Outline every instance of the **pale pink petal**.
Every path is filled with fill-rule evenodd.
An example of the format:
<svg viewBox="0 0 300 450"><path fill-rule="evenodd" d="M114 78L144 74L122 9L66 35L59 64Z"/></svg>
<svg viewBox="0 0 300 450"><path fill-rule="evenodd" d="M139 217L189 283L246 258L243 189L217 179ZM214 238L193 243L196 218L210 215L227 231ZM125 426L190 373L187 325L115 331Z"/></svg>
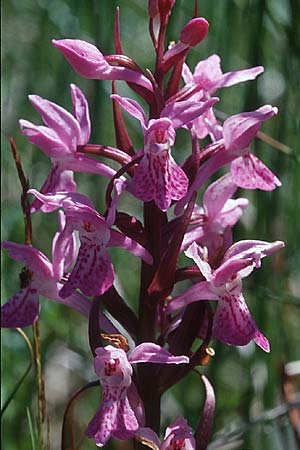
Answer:
<svg viewBox="0 0 300 450"><path fill-rule="evenodd" d="M116 100L125 111L135 118L139 120L143 128L145 128L147 122L144 110L143 109L139 104L138 102L129 98L122 97L116 94L114 94L110 97L114 100Z"/></svg>
<svg viewBox="0 0 300 450"><path fill-rule="evenodd" d="M2 248L7 249L9 257L15 260L20 261L26 265L30 271L34 273L40 278L47 280L53 278L53 274L52 265L46 256L41 252L35 248L31 246L7 241L2 242Z"/></svg>
<svg viewBox="0 0 300 450"><path fill-rule="evenodd" d="M75 85L71 84L70 86L71 90L71 94L73 106L73 115L77 120L79 124L80 128L80 136L78 142L79 145L87 144L90 138L91 128L91 124L90 120L88 103L82 91Z"/></svg>
<svg viewBox="0 0 300 450"><path fill-rule="evenodd" d="M59 164L53 164L52 168L49 173L40 191L41 195L42 194L61 192L76 192L76 184L74 180L73 173L72 171L62 170ZM30 209L31 213L41 210L44 212L50 212L54 211L57 207L56 206L41 202L37 197L31 204Z"/></svg>
<svg viewBox="0 0 300 450"><path fill-rule="evenodd" d="M257 330L254 338L254 342L267 353L271 352L270 351L270 345L268 339L258 330Z"/></svg>
<svg viewBox="0 0 300 450"><path fill-rule="evenodd" d="M145 76L133 70L122 67L112 66L106 61L103 55L97 47L85 41L73 39L64 39L62 40L52 40L53 45L60 51L61 51L74 70L84 77L92 79L109 80L123 80L140 85L151 91L153 90L151 83Z"/></svg>
<svg viewBox="0 0 300 450"><path fill-rule="evenodd" d="M64 142L70 151L75 151L77 145L78 145L80 137L80 128L78 123L76 119L70 113L60 106L54 103L40 97L36 95L29 95L29 99L31 103L34 107L39 113L44 123L58 135L62 142Z"/></svg>
<svg viewBox="0 0 300 450"><path fill-rule="evenodd" d="M257 240L242 240L232 245L225 253L223 261L226 261L233 258L238 259L251 258L256 261L257 268L258 267L262 258L284 247L284 242L281 241L269 242Z"/></svg>
<svg viewBox="0 0 300 450"><path fill-rule="evenodd" d="M189 357L183 355L179 356L174 356L164 348L156 344L149 342L143 343L135 347L128 358L131 364L139 363L144 362L152 363L173 364L180 364L185 363L186 365L189 361Z"/></svg>
<svg viewBox="0 0 300 450"><path fill-rule="evenodd" d="M217 83L216 89L217 88L228 87L245 81L252 80L253 80L260 74L265 70L262 66L256 66L258 67L254 67L247 69L236 71L226 73L222 75L222 76Z"/></svg>
<svg viewBox="0 0 300 450"><path fill-rule="evenodd" d="M220 298L214 317L213 326L213 335L219 340L228 344L241 346L246 345L252 340L256 338L258 330L256 325L250 313L243 296L242 293L238 294L231 294L225 290L223 294Z"/></svg>
<svg viewBox="0 0 300 450"><path fill-rule="evenodd" d="M207 91L205 92L213 91L218 81L222 76L221 63L220 56L214 54L204 60L199 62L196 66L194 71L194 75L193 75L195 83L199 84L203 90Z"/></svg>
<svg viewBox="0 0 300 450"><path fill-rule="evenodd" d="M237 186L247 189L259 189L267 191L270 191L276 188L276 186L281 186L281 182L279 180L257 157L252 154L248 154L244 156L239 158L238 158L231 163L231 171L232 177Z"/></svg>
<svg viewBox="0 0 300 450"><path fill-rule="evenodd" d="M208 262L203 259L203 249L195 242L190 245L190 247L185 251L185 255L190 258L192 258L197 265L199 269L206 279L207 281L211 281L213 277L211 268Z"/></svg>
<svg viewBox="0 0 300 450"><path fill-rule="evenodd" d="M198 301L205 300L217 300L219 299L218 295L213 292L210 288L210 282L204 281L195 284L189 288L184 291L183 293L176 296L172 299L167 308L167 313L170 313L174 311L184 307L191 303Z"/></svg>
<svg viewBox="0 0 300 450"><path fill-rule="evenodd" d="M70 296L77 287L87 296L94 296L101 295L105 292L112 286L114 279L114 269L107 251L100 244L96 245L92 242L92 246L81 242L76 264L67 282L61 290L59 294L63 298Z"/></svg>
<svg viewBox="0 0 300 450"><path fill-rule="evenodd" d="M17 293L10 299L1 307L1 327L8 328L20 328L28 326L33 324L38 318L39 313L40 309L39 300L39 296L37 290L30 286L29 287L22 289Z"/></svg>
<svg viewBox="0 0 300 450"><path fill-rule="evenodd" d="M164 440L160 446L160 450L169 450L175 448L175 449L190 450L196 450L196 445L192 429L188 426L187 422L184 418L180 417L175 420L176 421L167 428L165 434Z"/></svg>
<svg viewBox="0 0 300 450"><path fill-rule="evenodd" d="M187 84L194 83L194 79L193 75L191 71L186 63L183 64L182 73L182 77L186 85Z"/></svg>
<svg viewBox="0 0 300 450"><path fill-rule="evenodd" d="M75 259L76 251L76 241L75 234L71 226L66 226L61 230L55 234L52 244L52 261L54 276L59 280L63 275L72 265ZM58 211L62 214L62 211Z"/></svg>
<svg viewBox="0 0 300 450"><path fill-rule="evenodd" d="M171 156L167 147L163 144L156 144L152 144L152 148L157 145L157 147L162 146L162 150L159 149L157 153L151 152L148 153L143 157L135 171L133 179L134 187L134 194L144 202L154 200L157 205L162 211L166 211L171 205L172 199L177 200L181 199L186 194L188 186L188 180L184 172L175 162Z"/></svg>
<svg viewBox="0 0 300 450"><path fill-rule="evenodd" d="M265 105L252 112L247 112L232 116L225 120L223 127L223 133L226 149L237 150L248 148L255 137L260 127L262 121L266 120L277 114L278 109L269 105Z"/></svg>
<svg viewBox="0 0 300 450"><path fill-rule="evenodd" d="M171 198L176 201L182 199L186 195L188 188L189 181L185 173L181 168L175 161L170 154L169 160L170 182L170 186Z"/></svg>
<svg viewBox="0 0 300 450"><path fill-rule="evenodd" d="M31 122L24 120L20 120L19 123L22 134L27 135L30 143L35 145L41 149L46 155L52 158L63 159L65 155L69 155L72 150L67 147L66 143L61 140L57 133L47 127L40 125L40 126L32 124Z"/></svg>
<svg viewBox="0 0 300 450"><path fill-rule="evenodd" d="M89 438L95 439L96 445L100 447L104 446L106 442L111 436L116 438L124 440L132 438L139 426L135 416L129 404L126 394L126 390L117 389L110 391L110 389L104 386L103 391L103 399L100 407L95 416L89 424L86 433Z"/></svg>
<svg viewBox="0 0 300 450"><path fill-rule="evenodd" d="M153 259L147 250L135 241L119 232L115 230L110 230L110 239L107 245L110 247L119 247L125 249L136 256L140 258L146 262L151 265L153 263Z"/></svg>
<svg viewBox="0 0 300 450"><path fill-rule="evenodd" d="M218 216L218 222L223 229L224 229L228 226L232 228L238 221L241 217L243 213L243 209L244 209L248 206L249 202L246 198L240 198L236 199L231 199L227 200L224 206Z"/></svg>
<svg viewBox="0 0 300 450"><path fill-rule="evenodd" d="M203 196L203 206L205 207L206 215L212 220L217 217L220 212L228 199L232 197L237 188L236 184L233 182L230 172L211 184L206 190Z"/></svg>
<svg viewBox="0 0 300 450"><path fill-rule="evenodd" d="M220 267L214 271L214 277L213 282L215 286L219 286L226 283L230 281L232 277L234 277L242 270L249 267L249 271L253 271L250 268L254 266L252 258L245 258L241 259L230 259L222 263Z"/></svg>
<svg viewBox="0 0 300 450"><path fill-rule="evenodd" d="M89 198L83 194L75 192L66 192L46 193L44 194L34 189L29 189L27 193L33 194L44 206L40 208L45 212L51 212L63 206L65 202L67 206L69 201L70 204L77 205L75 204L85 205L93 209L93 204Z"/></svg>
<svg viewBox="0 0 300 450"><path fill-rule="evenodd" d="M198 117L203 114L215 104L219 100L216 96L208 100L203 102L197 101L193 101L189 100L178 102L169 103L161 112L161 117L166 117L170 119L174 128L178 128L189 123Z"/></svg>
<svg viewBox="0 0 300 450"><path fill-rule="evenodd" d="M86 78L107 79L111 70L111 66L107 63L99 49L90 43L76 39L68 39L56 40L52 39L52 44L62 53L73 68L76 71L82 76Z"/></svg>
<svg viewBox="0 0 300 450"><path fill-rule="evenodd" d="M127 187L128 181L124 178L116 178L113 183L114 187L113 192L114 190L114 194L108 212L106 220L107 226L110 228L114 225L117 206L119 199L119 198L122 193Z"/></svg>
<svg viewBox="0 0 300 450"><path fill-rule="evenodd" d="M90 173L98 174L109 178L113 177L116 173L116 171L107 165L101 162L89 157L83 156L78 155L80 154L76 154L71 158L69 158L62 161L61 167L65 169L70 170L77 172Z"/></svg>

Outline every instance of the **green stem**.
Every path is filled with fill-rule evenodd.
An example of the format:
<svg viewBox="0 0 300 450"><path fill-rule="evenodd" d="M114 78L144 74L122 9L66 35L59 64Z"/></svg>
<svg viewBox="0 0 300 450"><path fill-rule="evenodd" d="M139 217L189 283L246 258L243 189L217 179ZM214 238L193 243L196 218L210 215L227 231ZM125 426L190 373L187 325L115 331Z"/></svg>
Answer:
<svg viewBox="0 0 300 450"><path fill-rule="evenodd" d="M45 450L44 437L44 426L46 414L46 410L45 389L43 377L42 373L41 358L41 345L38 321L33 324L33 331L34 353L34 359L36 375L36 379L38 395L38 411L37 418L38 440L38 450Z"/></svg>

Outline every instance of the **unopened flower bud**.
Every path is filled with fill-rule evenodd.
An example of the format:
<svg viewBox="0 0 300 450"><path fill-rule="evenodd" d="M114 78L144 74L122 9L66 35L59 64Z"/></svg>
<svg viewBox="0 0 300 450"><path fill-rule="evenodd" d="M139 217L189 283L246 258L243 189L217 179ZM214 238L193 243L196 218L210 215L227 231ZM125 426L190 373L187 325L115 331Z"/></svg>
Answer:
<svg viewBox="0 0 300 450"><path fill-rule="evenodd" d="M208 30L209 24L205 18L199 17L201 18L195 18L191 20L185 25L180 34L180 41L190 47L194 47L203 40L204 40L207 34Z"/></svg>

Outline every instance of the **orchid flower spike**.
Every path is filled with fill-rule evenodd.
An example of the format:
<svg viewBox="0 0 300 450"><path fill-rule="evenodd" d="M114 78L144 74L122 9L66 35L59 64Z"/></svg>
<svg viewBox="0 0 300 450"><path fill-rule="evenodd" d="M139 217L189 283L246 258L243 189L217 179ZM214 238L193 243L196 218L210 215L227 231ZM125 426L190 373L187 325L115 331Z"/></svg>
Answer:
<svg viewBox="0 0 300 450"><path fill-rule="evenodd" d="M206 111L213 104L219 99L212 98L206 102L194 102L186 101L170 103L162 111L159 119L151 119L147 121L145 113L141 106L134 100L116 95L110 97L118 102L125 111L140 121L144 136L144 143L143 156L139 164L135 170L133 180L133 194L138 198L146 202L153 200L162 211L166 211L170 207L172 200L179 200L187 194L188 184L188 179L185 173L177 164L173 158L170 150L175 141L175 129L183 126Z"/></svg>
<svg viewBox="0 0 300 450"><path fill-rule="evenodd" d="M98 447L103 447L110 437L117 439L124 440L132 438L135 434L139 427L139 423L128 398L128 390L132 384L132 375L133 371L132 364L139 363L178 364L185 364L189 362L189 358L185 356L173 356L165 349L153 343L142 343L135 348L128 357L124 350L110 345L103 348L97 348L94 363L95 372L99 376L102 389L102 402L96 414L89 424L86 433L88 437L94 439Z"/></svg>
<svg viewBox="0 0 300 450"><path fill-rule="evenodd" d="M260 267L261 259L279 249L284 247L284 243L280 241L269 243L264 241L252 240L246 240L235 243L227 250L221 264L216 270L212 270L208 262L204 258L203 249L194 243L189 247L185 254L194 260L206 280L198 283L189 288L183 293L175 297L170 303L168 309L168 313L183 307L190 303L201 300L217 300L218 302L213 321L213 336L221 341L231 345L246 345L252 340L266 352L270 351L268 340L258 329L249 311L242 293L242 279L250 274L254 268Z"/></svg>
<svg viewBox="0 0 300 450"><path fill-rule="evenodd" d="M89 140L91 131L91 127L87 100L82 91L75 85L71 83L71 95L73 106L73 115L58 105L42 98L36 95L30 95L29 99L33 106L39 113L45 125L36 125L26 120L20 120L19 122L22 134L27 135L30 142L40 148L45 154L51 158L52 164L52 168L41 189L41 193L56 192L73 192L77 189L73 177L73 171L81 172L94 173L107 177L111 177L115 174L115 170L103 163L96 160L79 154L76 151L78 145L85 145ZM36 200L31 207L32 213L40 208L41 204Z"/></svg>
<svg viewBox="0 0 300 450"><path fill-rule="evenodd" d="M145 76L138 72L128 68L110 65L97 47L85 41L74 39L68 39L56 40L52 39L52 44L64 55L66 59L76 72L85 78L91 79L108 80L122 80L139 85L150 91L153 90L151 83Z"/></svg>

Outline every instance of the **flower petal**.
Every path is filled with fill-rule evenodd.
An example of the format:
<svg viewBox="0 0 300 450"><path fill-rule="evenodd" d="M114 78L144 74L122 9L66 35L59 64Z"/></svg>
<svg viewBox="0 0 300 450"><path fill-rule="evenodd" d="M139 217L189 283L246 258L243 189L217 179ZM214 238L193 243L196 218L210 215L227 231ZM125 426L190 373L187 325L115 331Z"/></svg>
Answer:
<svg viewBox="0 0 300 450"><path fill-rule="evenodd" d="M21 119L19 123L22 134L27 135L30 143L35 145L41 149L46 155L52 158L62 159L66 155L70 155L70 150L67 146L66 143L61 140L57 133L47 127L40 125L40 126L32 124L31 122Z"/></svg>
<svg viewBox="0 0 300 450"><path fill-rule="evenodd" d="M114 94L110 96L112 99L117 101L123 109L133 117L139 120L141 124L143 129L145 129L147 122L144 110L143 109L139 104L138 102L129 98L122 97L116 94Z"/></svg>
<svg viewBox="0 0 300 450"><path fill-rule="evenodd" d="M79 124L80 128L80 136L78 142L79 145L84 145L88 142L90 138L91 128L91 124L90 120L88 103L82 91L75 85L71 84L70 86L71 90L71 94L73 106L73 115L77 120Z"/></svg>
<svg viewBox="0 0 300 450"><path fill-rule="evenodd" d="M247 345L252 340L256 338L258 330L246 304L245 300L241 292L231 293L226 291L220 297L214 317L213 326L213 334L217 339L230 345Z"/></svg>
<svg viewBox="0 0 300 450"><path fill-rule="evenodd" d="M144 362L151 363L176 364L189 363L189 358L184 355L178 356L174 356L164 348L156 344L149 342L143 343L135 347L128 358L131 364Z"/></svg>
<svg viewBox="0 0 300 450"><path fill-rule="evenodd" d="M236 159L231 163L231 172L233 180L237 186L247 189L259 189L267 191L270 191L276 188L276 186L281 186L281 182L257 157L252 154L248 154L244 156Z"/></svg>
<svg viewBox="0 0 300 450"><path fill-rule="evenodd" d="M110 230L110 240L107 245L111 247L119 247L125 249L136 256L140 258L149 264L153 264L153 259L149 252L142 246L132 239L115 230Z"/></svg>
<svg viewBox="0 0 300 450"><path fill-rule="evenodd" d="M236 184L233 181L230 172L211 184L206 190L203 196L203 206L205 207L206 213L210 220L216 218L221 211L227 200L232 197L237 188Z"/></svg>
<svg viewBox="0 0 300 450"><path fill-rule="evenodd" d="M85 295L90 296L102 295L105 292L112 286L114 279L114 272L112 263L106 249L99 244L88 245L87 243L82 243L80 247L76 264L67 282L61 290L59 294L63 299L71 295L76 288L79 288Z"/></svg>
<svg viewBox="0 0 300 450"><path fill-rule="evenodd" d="M37 290L29 286L29 287L22 289L18 292L1 307L1 327L8 328L20 328L25 327L31 325L38 319L39 311L40 311L39 296Z"/></svg>
<svg viewBox="0 0 300 450"><path fill-rule="evenodd" d="M197 301L206 300L217 300L219 299L218 295L211 291L210 286L210 282L204 281L195 284L189 288L184 291L183 293L176 296L172 299L167 308L167 312L168 314L178 309L185 307L189 304Z"/></svg>
<svg viewBox="0 0 300 450"><path fill-rule="evenodd" d="M61 168L59 164L53 164L52 168L49 173L40 191L41 194L46 194L50 193L52 194L58 192L76 192L76 184L74 180L73 173L72 171L64 170ZM41 210L48 213L53 211L58 208L56 206L41 202L37 197L31 204L30 209L31 213Z"/></svg>
<svg viewBox="0 0 300 450"><path fill-rule="evenodd" d="M30 270L40 278L47 280L53 278L53 272L52 265L46 256L41 252L35 248L28 245L20 244L7 241L2 242L2 248L9 250L9 257L15 260L23 262Z"/></svg>
<svg viewBox="0 0 300 450"><path fill-rule="evenodd" d="M73 115L60 106L54 103L36 95L29 95L29 99L31 103L41 116L42 119L45 124L58 135L62 142L64 142L70 152L75 151L80 139L80 129L78 121L74 117Z"/></svg>

